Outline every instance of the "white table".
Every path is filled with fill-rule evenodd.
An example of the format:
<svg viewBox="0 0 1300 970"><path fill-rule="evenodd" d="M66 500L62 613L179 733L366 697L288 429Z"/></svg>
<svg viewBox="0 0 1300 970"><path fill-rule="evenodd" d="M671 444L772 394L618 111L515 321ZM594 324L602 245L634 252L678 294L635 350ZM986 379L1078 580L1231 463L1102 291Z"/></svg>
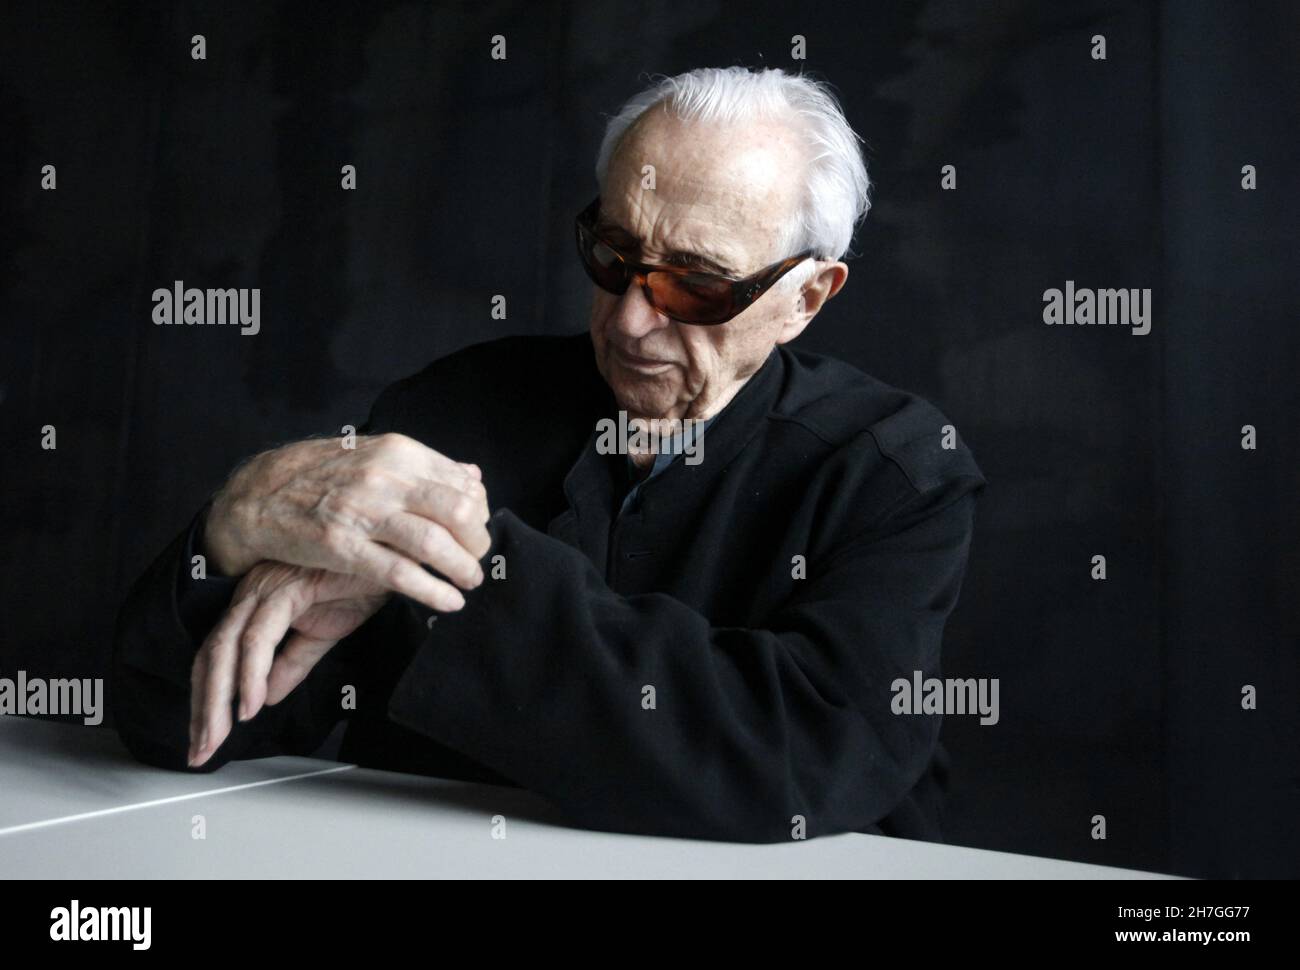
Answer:
<svg viewBox="0 0 1300 970"><path fill-rule="evenodd" d="M365 769L305 758L282 757L234 763L208 775L163 771L134 762L111 730L0 715L0 878L535 878L539 877L650 878L1171 878L1138 871L861 834L848 834L773 845L750 845L598 833L565 827L542 799L520 790ZM206 838L194 839L195 816L202 816ZM504 819L504 839L494 837L495 816Z"/></svg>

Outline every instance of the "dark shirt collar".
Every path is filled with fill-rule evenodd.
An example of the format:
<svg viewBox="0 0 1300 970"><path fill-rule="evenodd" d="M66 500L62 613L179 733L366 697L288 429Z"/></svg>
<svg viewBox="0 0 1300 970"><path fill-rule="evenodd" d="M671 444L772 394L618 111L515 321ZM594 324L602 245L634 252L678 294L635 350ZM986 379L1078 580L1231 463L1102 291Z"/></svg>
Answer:
<svg viewBox="0 0 1300 970"><path fill-rule="evenodd" d="M603 563L610 522L618 515L626 494L627 472L623 456L602 455L597 450L598 431L596 421L601 418L618 419L618 406L611 391L592 363L593 379L601 382L596 394L603 402L594 418L586 443L564 481L563 489L569 510L552 522L551 534L566 537L589 555L593 562ZM693 487L705 488L757 434L783 391L786 369L779 349L775 347L759 370L753 374L729 404L710 420L702 461L695 466L672 460L656 475L640 483L645 491L676 490L681 476L688 476Z"/></svg>

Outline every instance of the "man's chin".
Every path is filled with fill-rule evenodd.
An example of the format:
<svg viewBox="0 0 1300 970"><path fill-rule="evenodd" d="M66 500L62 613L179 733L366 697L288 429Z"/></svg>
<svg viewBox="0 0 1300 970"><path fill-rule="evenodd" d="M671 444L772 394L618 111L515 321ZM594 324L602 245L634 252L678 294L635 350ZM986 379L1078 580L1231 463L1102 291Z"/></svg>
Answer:
<svg viewBox="0 0 1300 970"><path fill-rule="evenodd" d="M643 378L638 380L619 380L612 388L616 400L620 408L633 415L652 416L667 414L673 407L677 400L676 396L660 382Z"/></svg>

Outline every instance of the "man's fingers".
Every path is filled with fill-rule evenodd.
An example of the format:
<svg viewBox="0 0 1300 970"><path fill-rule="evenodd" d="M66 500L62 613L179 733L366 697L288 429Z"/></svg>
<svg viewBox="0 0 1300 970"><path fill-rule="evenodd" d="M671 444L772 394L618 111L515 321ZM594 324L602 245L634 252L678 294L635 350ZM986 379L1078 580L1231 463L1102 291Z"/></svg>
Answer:
<svg viewBox="0 0 1300 970"><path fill-rule="evenodd" d="M455 461L440 453L426 448L430 455L426 468L425 477L431 481L441 483L476 498L486 501L486 489L482 480L482 471L477 465Z"/></svg>
<svg viewBox="0 0 1300 970"><path fill-rule="evenodd" d="M209 635L200 651L201 659L197 657L191 680L191 741L189 763L193 768L201 765L218 748L228 734L231 726L231 705L235 689L238 657L237 652L239 635L257 603L255 598L249 597L232 604Z"/></svg>
<svg viewBox="0 0 1300 970"><path fill-rule="evenodd" d="M378 447L396 463L413 467L422 467L423 476L435 480L442 480L464 491L473 483L481 484L482 472L477 466L459 462L408 436L397 433L388 433L377 437ZM411 462L419 464L412 466Z"/></svg>
<svg viewBox="0 0 1300 970"><path fill-rule="evenodd" d="M337 644L338 640L317 639L295 631L282 650L275 657L268 676L265 702L268 706L278 704L303 682L321 659Z"/></svg>
<svg viewBox="0 0 1300 970"><path fill-rule="evenodd" d="M388 518L372 537L422 563L427 564L465 590L477 587L483 581L483 573L476 557L466 550L454 535L437 522L409 513L399 513Z"/></svg>
<svg viewBox="0 0 1300 970"><path fill-rule="evenodd" d="M209 664L209 654L207 650L200 649L193 664L191 674L191 715L189 727L189 749L186 762L191 766L197 766L196 757L200 749L200 742L204 740L202 734L204 688L207 680Z"/></svg>
<svg viewBox="0 0 1300 970"><path fill-rule="evenodd" d="M490 514L487 504L485 490L482 500L477 501L466 497L464 493L432 481L409 494L408 499L409 511L439 524L452 534L456 540L476 561L488 552L491 542L490 535L486 527Z"/></svg>
<svg viewBox="0 0 1300 970"><path fill-rule="evenodd" d="M267 676L271 668L277 646L288 632L302 607L291 585L274 590L266 599L261 600L244 627L239 639L239 670L238 674L239 708L238 714L240 721L248 721L259 711L265 701Z"/></svg>
<svg viewBox="0 0 1300 970"><path fill-rule="evenodd" d="M348 550L349 572L384 588L403 594L439 612L455 612L465 605L465 599L454 586L428 573L413 559L377 542L363 541Z"/></svg>

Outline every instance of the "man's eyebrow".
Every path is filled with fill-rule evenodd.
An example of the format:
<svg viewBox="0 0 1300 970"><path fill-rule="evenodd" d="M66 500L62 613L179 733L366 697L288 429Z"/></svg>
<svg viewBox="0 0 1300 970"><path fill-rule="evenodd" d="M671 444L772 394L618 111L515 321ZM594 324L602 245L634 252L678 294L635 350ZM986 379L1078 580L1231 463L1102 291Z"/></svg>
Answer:
<svg viewBox="0 0 1300 970"><path fill-rule="evenodd" d="M729 267L708 256L695 252L678 250L669 254L667 261L671 264L684 266L692 268L702 268L726 276L732 276L736 275Z"/></svg>
<svg viewBox="0 0 1300 970"><path fill-rule="evenodd" d="M732 269L718 259L705 254L686 250L675 250L667 255L667 264L706 270L726 276L737 276ZM612 241L626 242L640 250L640 238L603 215L598 219L596 226L601 233L610 237Z"/></svg>

